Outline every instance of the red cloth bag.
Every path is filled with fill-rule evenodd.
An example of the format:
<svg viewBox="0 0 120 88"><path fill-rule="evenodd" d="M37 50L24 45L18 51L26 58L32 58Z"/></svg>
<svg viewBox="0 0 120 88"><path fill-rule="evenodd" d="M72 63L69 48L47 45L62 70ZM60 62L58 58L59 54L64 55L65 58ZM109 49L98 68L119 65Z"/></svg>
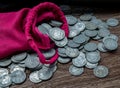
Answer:
<svg viewBox="0 0 120 88"><path fill-rule="evenodd" d="M32 8L33 9L28 8L24 8L17 12L14 12L0 13L0 59L4 59L5 57L10 56L18 52L20 52L30 50L34 50L38 55L41 62L46 64L50 64L54 62L58 58L58 54L56 49L56 53L50 60L46 60L46 59L42 53L41 54L40 50L47 50L52 48L55 46L54 44L46 34L42 34L40 31L39 32L36 25L37 23L41 23L45 20L47 21L53 19L53 20L57 20L63 22L63 24L61 27L61 29L65 31L66 36L68 36L68 27L67 22L63 13L58 6L50 2L43 2L45 3L40 3L40 4Z"/></svg>

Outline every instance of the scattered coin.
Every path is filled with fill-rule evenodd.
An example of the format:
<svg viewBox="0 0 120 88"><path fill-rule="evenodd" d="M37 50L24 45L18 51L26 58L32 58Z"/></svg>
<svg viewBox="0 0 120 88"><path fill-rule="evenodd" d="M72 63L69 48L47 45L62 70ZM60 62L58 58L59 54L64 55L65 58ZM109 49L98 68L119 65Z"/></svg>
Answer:
<svg viewBox="0 0 120 88"><path fill-rule="evenodd" d="M69 70L70 74L74 76L78 76L82 74L84 72L84 68L79 68L72 65L69 67Z"/></svg>
<svg viewBox="0 0 120 88"><path fill-rule="evenodd" d="M58 57L58 62L64 64L68 63L72 60L70 58L66 58Z"/></svg>
<svg viewBox="0 0 120 88"><path fill-rule="evenodd" d="M105 49L103 43L98 43L98 50L102 52L106 52L109 51Z"/></svg>
<svg viewBox="0 0 120 88"><path fill-rule="evenodd" d="M6 59L0 60L0 65L1 67L5 67L11 64L11 62L12 62L10 58L8 58Z"/></svg>
<svg viewBox="0 0 120 88"><path fill-rule="evenodd" d="M97 25L92 22L87 22L85 23L86 29L90 30L94 30L97 29Z"/></svg>
<svg viewBox="0 0 120 88"><path fill-rule="evenodd" d="M13 83L18 84L20 84L24 82L26 78L26 76L25 72L24 72L20 70L17 70L12 73L11 74L11 78L13 79L11 79Z"/></svg>
<svg viewBox="0 0 120 88"><path fill-rule="evenodd" d="M54 41L57 46L60 47L64 47L66 44L67 46L68 40L66 37L62 40L58 41Z"/></svg>
<svg viewBox="0 0 120 88"><path fill-rule="evenodd" d="M109 30L104 28L105 29L99 29L98 31L98 35L101 37L105 37L110 35L110 31Z"/></svg>
<svg viewBox="0 0 120 88"><path fill-rule="evenodd" d="M39 78L38 73L40 71L35 71L31 73L30 73L29 77L30 81L34 83L39 83L43 81Z"/></svg>
<svg viewBox="0 0 120 88"><path fill-rule="evenodd" d="M97 48L97 44L95 43L89 42L91 43L87 43L84 47L85 50L88 51L95 51Z"/></svg>
<svg viewBox="0 0 120 88"><path fill-rule="evenodd" d="M87 21L91 20L92 16L93 15L86 14L84 14L80 16L80 20Z"/></svg>
<svg viewBox="0 0 120 88"><path fill-rule="evenodd" d="M52 38L56 40L62 40L65 36L65 34L63 30L59 28L55 27L55 28L50 29L49 33Z"/></svg>
<svg viewBox="0 0 120 88"><path fill-rule="evenodd" d="M65 16L68 24L71 25L75 25L73 24L77 23L77 18L71 15L67 15Z"/></svg>
<svg viewBox="0 0 120 88"><path fill-rule="evenodd" d="M9 71L5 68L0 68L0 77L1 77L5 75L9 74Z"/></svg>
<svg viewBox="0 0 120 88"><path fill-rule="evenodd" d="M48 59L55 55L55 49L48 49L50 50L42 51L42 52L46 59Z"/></svg>
<svg viewBox="0 0 120 88"><path fill-rule="evenodd" d="M67 47L66 50L66 55L69 57L73 58L78 56L79 54L79 53L78 49L74 48Z"/></svg>
<svg viewBox="0 0 120 88"><path fill-rule="evenodd" d="M86 36L90 37L94 37L99 33L97 32L99 31L95 30L90 31L92 30L85 30L85 32Z"/></svg>
<svg viewBox="0 0 120 88"><path fill-rule="evenodd" d="M51 20L50 25L57 27L60 27L62 24L63 23L55 20Z"/></svg>
<svg viewBox="0 0 120 88"><path fill-rule="evenodd" d="M113 18L109 18L106 22L109 26L113 27L118 25L119 23L119 21L117 19Z"/></svg>
<svg viewBox="0 0 120 88"><path fill-rule="evenodd" d="M98 63L91 63L87 61L86 65L84 66L87 68L92 69L98 66Z"/></svg>
<svg viewBox="0 0 120 88"><path fill-rule="evenodd" d="M104 66L100 65L96 67L95 67L93 71L93 72L96 77L103 78L107 76L109 72L108 68Z"/></svg>
<svg viewBox="0 0 120 88"><path fill-rule="evenodd" d="M73 40L69 40L67 45L70 47L75 48L79 47L81 45L77 43L76 44Z"/></svg>
<svg viewBox="0 0 120 88"><path fill-rule="evenodd" d="M105 39L103 43L104 43L105 48L109 50L113 50L117 49L118 45L117 41L113 39L109 38L110 39Z"/></svg>

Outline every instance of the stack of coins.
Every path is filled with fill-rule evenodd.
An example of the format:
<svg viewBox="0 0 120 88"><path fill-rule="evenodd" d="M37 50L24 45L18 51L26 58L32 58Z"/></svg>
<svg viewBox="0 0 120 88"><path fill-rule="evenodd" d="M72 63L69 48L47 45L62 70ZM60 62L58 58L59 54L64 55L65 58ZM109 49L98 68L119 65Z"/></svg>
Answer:
<svg viewBox="0 0 120 88"><path fill-rule="evenodd" d="M6 88L12 85L24 83L26 79L26 69L30 70L29 80L34 83L39 83L46 80L51 79L54 73L57 69L57 63L66 64L70 62L72 63L69 68L69 71L71 75L76 76L80 76L83 72L84 74L84 69L85 67L91 69L93 69L93 73L96 77L101 78L102 78L106 77L109 73L109 71L107 67L102 65L99 65L99 61L101 60L100 52L102 52L113 51L117 49L118 45L118 38L115 34L111 34L109 28L112 27L116 26L120 23L117 19L113 18L108 19L106 22L102 21L91 14L86 13L88 14L83 14L78 18L77 18L72 15L65 15L66 19L69 26L69 34L68 39L65 35L65 32L60 28L62 24L61 22L55 20L51 20L51 21L47 23L43 23L38 25L38 30L44 34L49 36L51 40L55 43L56 47L57 47L59 56L56 62L52 64L42 64L39 60L38 55L35 53L30 51L28 52L23 52L12 56L2 60L0 60L0 88ZM46 58L46 60L48 60L55 55L55 49L53 48L49 50L43 50L41 51L44 55ZM97 41L97 43L95 42L93 41Z"/></svg>

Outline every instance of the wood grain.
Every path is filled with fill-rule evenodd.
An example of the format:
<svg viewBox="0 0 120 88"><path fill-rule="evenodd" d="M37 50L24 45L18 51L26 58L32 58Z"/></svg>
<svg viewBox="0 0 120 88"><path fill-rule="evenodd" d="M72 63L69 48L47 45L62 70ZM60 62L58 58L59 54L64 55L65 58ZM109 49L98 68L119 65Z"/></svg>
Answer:
<svg viewBox="0 0 120 88"><path fill-rule="evenodd" d="M26 82L20 85L16 85L11 87L12 88L120 88L120 24L119 26L112 28L110 28L111 33L112 33L116 34L119 38L119 46L117 50L113 52L109 53L101 53L101 58L102 56L100 64L103 65L107 66L108 67L110 71L109 75L105 78L101 79L97 78L93 75L93 71L88 69L85 69L84 75L83 73L81 76L77 77L71 76L68 71L68 69L71 63L67 64L58 64L58 68L54 75L50 80L42 82L43 83L35 84L29 81L29 79L26 80ZM120 12L118 11L113 12L113 11L108 12L106 11L102 12L102 10L97 10L95 16L96 16L101 19L105 20L111 17L118 18L120 21ZM29 71L27 71L27 76L29 73Z"/></svg>

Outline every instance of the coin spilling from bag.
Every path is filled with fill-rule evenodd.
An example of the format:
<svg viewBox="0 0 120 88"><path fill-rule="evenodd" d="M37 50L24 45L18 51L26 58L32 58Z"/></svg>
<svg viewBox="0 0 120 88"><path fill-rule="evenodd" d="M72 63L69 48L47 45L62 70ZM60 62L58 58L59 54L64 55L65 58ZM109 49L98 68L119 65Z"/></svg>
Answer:
<svg viewBox="0 0 120 88"><path fill-rule="evenodd" d="M52 64L42 64L39 60L37 54L32 51L27 52L23 52L12 56L2 60L0 60L0 88L4 88L8 87L12 85L24 83L26 79L26 69L30 70L31 72L29 76L29 80L34 83L39 83L46 80L51 79L57 69L57 63L66 64L70 62L72 63L69 68L68 70L71 75L75 76L79 76L84 73L84 68L86 68L93 69L93 73L96 77L101 78L102 78L106 77L109 73L109 71L107 67L102 65L98 65L102 57L100 56L100 52L115 51L118 47L118 38L115 34L111 34L109 28L112 27L116 26L120 23L117 19L113 18L108 19L106 22L96 18L96 17L91 14L86 13L82 15L78 18L72 15L66 15L66 19L69 26L69 34L68 39L65 35L65 33L60 27L63 23L55 20L51 20L51 21L46 23L42 23L38 25L38 30L42 32L44 34L50 37L50 38L55 44L58 51L59 56L56 62ZM43 53L47 60L48 60L55 55L55 50L53 47L53 49L41 51ZM97 43L93 41L98 41L98 43Z"/></svg>

